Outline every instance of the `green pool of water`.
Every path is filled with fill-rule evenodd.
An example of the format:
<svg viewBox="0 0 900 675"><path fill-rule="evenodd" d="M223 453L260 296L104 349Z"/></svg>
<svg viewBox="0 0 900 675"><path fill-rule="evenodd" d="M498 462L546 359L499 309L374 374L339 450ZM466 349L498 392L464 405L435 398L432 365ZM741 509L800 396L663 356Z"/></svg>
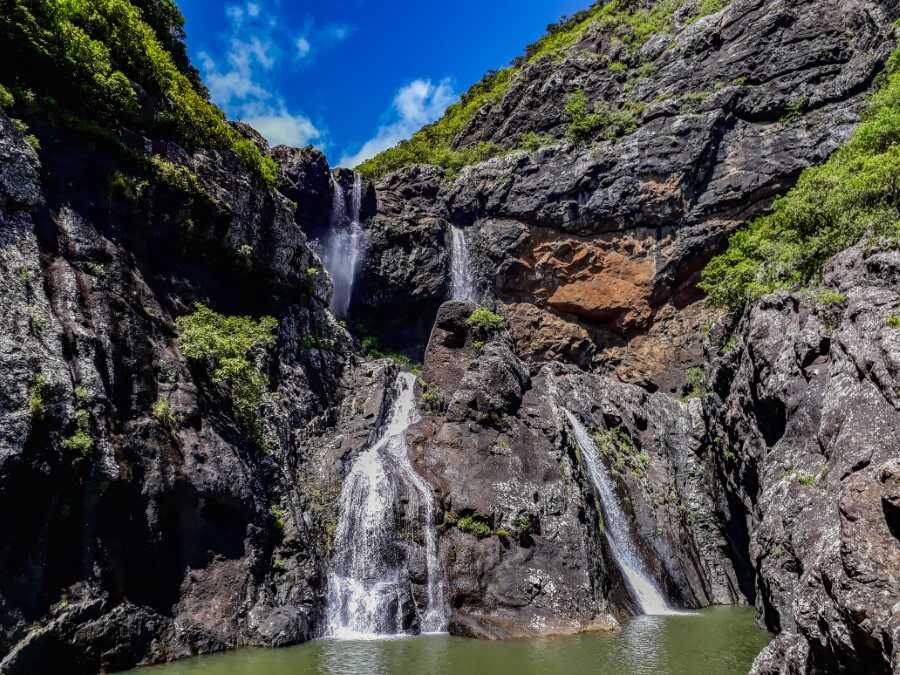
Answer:
<svg viewBox="0 0 900 675"><path fill-rule="evenodd" d="M626 624L620 633L613 635L583 635L574 637L488 642L440 635L366 641L343 641L319 640L295 647L277 650L247 649L132 671L138 675L559 675L611 674L744 675L754 659L771 637L756 627L752 610L741 608L714 608L686 616L658 617L640 617Z"/></svg>

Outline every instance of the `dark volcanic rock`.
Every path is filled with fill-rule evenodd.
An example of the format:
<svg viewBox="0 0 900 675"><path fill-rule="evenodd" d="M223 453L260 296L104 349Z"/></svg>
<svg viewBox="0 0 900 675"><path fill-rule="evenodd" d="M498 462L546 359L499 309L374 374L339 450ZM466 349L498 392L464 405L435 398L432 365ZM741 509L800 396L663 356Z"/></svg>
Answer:
<svg viewBox="0 0 900 675"><path fill-rule="evenodd" d="M755 577L755 604L766 626L781 634L757 660L754 673L854 672L889 673L896 669L898 624L896 603L900 593L896 572L900 567L900 546L894 502L900 429L898 364L900 360L900 331L888 325L888 317L897 311L900 301L892 271L900 270L900 258L893 246L859 245L835 257L825 273L825 284L847 297L827 305L812 295L778 295L765 298L745 314L730 345L718 356L705 405L718 447L715 458L725 490L731 517L748 535L740 556L748 560Z"/></svg>
<svg viewBox="0 0 900 675"><path fill-rule="evenodd" d="M325 311L329 290L327 278L311 284L307 268L320 267L286 198L265 188L230 155L201 150L191 156L172 144L158 143L155 151L195 174L189 182L167 181L58 128L31 125L41 137L41 159L0 114L0 268L3 278L0 305L6 319L0 337L0 510L21 515L0 538L0 672L96 672L250 644L279 645L307 639L317 630L321 601L322 540L300 520L303 491L291 478L305 451L296 431L327 413L341 400L340 378L349 357L350 338ZM233 416L228 396L202 365L188 362L177 348L173 318L192 310L197 301L225 314L272 314L278 319L277 344L260 357L272 394L263 411L269 453L262 450ZM82 451L66 442L84 420L93 446ZM317 173L294 158L297 177ZM282 528L273 523L273 506L284 512ZM157 401L167 402L168 416L154 413ZM290 551L289 567L277 562Z"/></svg>
<svg viewBox="0 0 900 675"><path fill-rule="evenodd" d="M695 287L700 270L735 228L763 210L792 184L803 168L821 162L845 140L858 119L864 97L893 47L891 24L899 16L896 3L880 0L847 3L840 0L733 0L725 10L694 22L686 10L677 14L672 34L654 36L633 56L600 28L592 28L579 43L556 59L544 59L524 65L501 100L485 106L455 138L457 147L490 140L514 149L522 132L547 133L551 140L535 152L518 151L463 170L457 178L441 182L439 170L416 166L387 176L378 185L379 215L414 239L420 255L385 256L395 245L376 235L371 253L380 264L377 280L393 277L384 266L406 269L410 259L432 258L431 269L437 271L448 243L441 220L468 227L475 261L480 287L502 301L537 307L551 316L541 322L569 322L576 343L588 336L590 348L534 345L530 359L565 358L615 371L621 379L675 392L684 383L684 371L702 358L700 326L710 320L693 309L686 321L674 317L701 298ZM568 95L582 89L591 102L634 111L635 131L617 138L576 146L565 139L569 117L562 109ZM444 296L428 271L418 276L397 272L413 285L382 298L366 298L367 308L400 306L404 296L431 296L430 315ZM610 71L608 63L625 58L626 74ZM534 321L532 310L519 322Z"/></svg>
<svg viewBox="0 0 900 675"><path fill-rule="evenodd" d="M281 178L277 189L295 204L294 218L310 239L320 239L328 228L333 194L333 184L329 167L325 156L320 152L312 148L297 149L282 145L272 149L272 156L278 162L281 172Z"/></svg>
<svg viewBox="0 0 900 675"><path fill-rule="evenodd" d="M566 633L612 628L611 613L627 617L635 605L607 549L600 527L599 504L579 459L580 452L562 413L563 406L577 413L591 429L622 428L634 439L633 457L622 458L619 488L638 526L638 537L654 575L674 604L693 607L740 601L737 576L724 553L727 547L718 526L713 501L705 490L707 478L699 400L690 407L660 394L650 396L641 389L569 368L546 366L530 378L524 364L512 353L508 336L496 335L476 354L460 323L466 304L450 302L442 307L426 356L423 374L448 394L448 409L425 417L410 435L415 466L436 487L445 515L441 547L453 611L449 630L455 634L492 638Z"/></svg>

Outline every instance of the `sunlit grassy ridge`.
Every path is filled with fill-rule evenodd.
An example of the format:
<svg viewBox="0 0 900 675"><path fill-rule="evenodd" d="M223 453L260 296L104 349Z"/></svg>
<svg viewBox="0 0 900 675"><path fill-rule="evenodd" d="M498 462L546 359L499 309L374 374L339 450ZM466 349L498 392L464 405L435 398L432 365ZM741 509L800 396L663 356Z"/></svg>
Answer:
<svg viewBox="0 0 900 675"><path fill-rule="evenodd" d="M709 304L736 309L765 294L781 289L795 289L816 282L825 263L833 256L868 234L900 241L900 50L890 58L877 91L871 98L862 122L849 141L821 165L805 170L794 188L775 202L772 212L753 221L750 226L732 236L727 250L707 266L700 285L709 295Z"/></svg>
<svg viewBox="0 0 900 675"><path fill-rule="evenodd" d="M183 18L172 0L6 0L0 19L0 40L12 51L0 66L0 79L21 103L30 105L36 100L48 107L59 106L95 121L171 135L188 146L227 149L238 155L245 165L271 184L277 177L275 163L227 123L221 111L209 101L183 51Z"/></svg>
<svg viewBox="0 0 900 675"><path fill-rule="evenodd" d="M496 143L480 143L464 146L457 144L457 136L482 108L500 101L525 65L541 59L560 57L580 41L592 27L596 26L626 45L633 55L653 34L668 32L672 27L673 15L687 0L661 0L650 7L633 8L634 2L627 0L601 1L557 24L549 26L547 34L525 49L525 54L508 67L488 74L464 94L460 101L450 106L438 121L423 128L407 140L362 163L357 169L370 176L377 177L411 164L430 164L442 167L452 174L464 166L495 156L507 149ZM730 0L702 0L697 17L717 11L727 5Z"/></svg>

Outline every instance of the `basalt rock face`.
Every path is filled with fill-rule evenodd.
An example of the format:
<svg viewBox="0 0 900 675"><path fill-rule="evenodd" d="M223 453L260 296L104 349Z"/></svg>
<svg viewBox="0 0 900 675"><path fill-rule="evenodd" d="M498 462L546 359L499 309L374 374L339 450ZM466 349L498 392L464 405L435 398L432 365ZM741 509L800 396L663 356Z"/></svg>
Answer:
<svg viewBox="0 0 900 675"><path fill-rule="evenodd" d="M452 602L451 632L490 638L608 630L616 625L610 614L621 618L636 610L621 575L605 548L599 502L586 475L579 448L563 413L564 407L580 417L586 427L601 434L608 429L624 429L631 440L628 448L602 459L615 467L616 487L636 524L636 537L657 582L676 603L689 608L740 601L738 582L705 485L704 428L698 400L689 405L660 394L650 395L638 387L562 365L547 365L533 376L513 350L509 334L495 333L482 347L477 330L464 322L473 305L450 302L441 307L426 353L422 409L429 413L410 433L416 468L435 486L445 515L441 549Z"/></svg>
<svg viewBox="0 0 900 675"><path fill-rule="evenodd" d="M899 307L900 256L895 246L864 242L837 256L826 269L824 281L835 295L826 303L809 296L782 294L763 299L742 317L732 339L709 350L714 366L708 379L705 401L717 471L721 477L723 510L728 513L735 531L744 531L742 557L752 565L756 606L767 627L780 635L755 662L754 673L801 673L814 672L889 673L898 670L898 571L900 567L900 533L897 526L897 482L900 439L900 331L889 326L888 319Z"/></svg>
<svg viewBox="0 0 900 675"><path fill-rule="evenodd" d="M329 281L306 274L318 265L288 200L250 175L232 155L208 151L189 153L170 143L146 140L136 145L183 168L177 180L165 180L142 164L57 127L31 123L41 142L40 158L5 115L0 114L0 308L4 317L0 343L0 511L11 515L0 538L0 668L3 673L97 672L250 644L277 645L308 639L317 629L322 603L324 541L302 518L310 499L294 479L305 454L304 431L312 420L326 419L342 398L341 375L352 358L349 337L327 312ZM224 314L272 314L278 321L276 345L255 355L272 393L265 410L266 449L254 442L233 414L227 391L213 380L205 364L186 360L177 344L174 317L193 311L195 301ZM299 174L315 175L319 159L312 153L294 158ZM83 427L91 440L88 448L68 441Z"/></svg>
<svg viewBox="0 0 900 675"><path fill-rule="evenodd" d="M382 336L385 346L407 351L421 359L421 348L426 343L439 306L448 298L450 286L450 267L448 222L435 214L433 204L440 185L441 173L432 167L414 168L395 183L390 180L377 186L377 213L365 226L365 254L351 308L351 316Z"/></svg>
<svg viewBox="0 0 900 675"><path fill-rule="evenodd" d="M787 189L804 167L819 163L845 139L857 120L864 96L892 48L891 23L899 14L895 3L885 0L846 3L839 0L733 0L725 10L695 21L690 1L675 14L672 32L651 38L632 56L617 38L593 27L558 59L544 59L524 65L501 100L485 106L455 138L458 148L488 140L513 149L524 131L546 134L543 149L516 152L463 170L459 177L442 179L434 170L415 166L387 176L378 185L379 213L392 232L407 232L438 270L432 250L447 249L447 223L468 228L479 284L488 297L515 304L520 323L567 323L573 345L567 349L544 344L540 331L525 351L534 363L557 356L617 373L620 378L673 393L682 387L684 369L702 361L701 329L712 317L701 307L695 286L700 271L730 233ZM565 139L570 117L564 110L566 99L579 90L597 107L633 110L634 129L609 140L572 144ZM442 294L431 272L405 276L407 297L425 298L432 317ZM404 199L404 215L398 216L397 198Z"/></svg>

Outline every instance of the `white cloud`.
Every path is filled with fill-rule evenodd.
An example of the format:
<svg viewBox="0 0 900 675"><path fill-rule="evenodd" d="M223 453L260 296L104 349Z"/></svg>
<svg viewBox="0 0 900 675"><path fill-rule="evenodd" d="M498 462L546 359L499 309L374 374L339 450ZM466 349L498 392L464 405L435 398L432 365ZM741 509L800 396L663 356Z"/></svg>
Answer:
<svg viewBox="0 0 900 675"><path fill-rule="evenodd" d="M311 45L309 41L306 37L301 36L296 39L295 44L297 50L297 54L298 58L302 59L309 55L311 49Z"/></svg>
<svg viewBox="0 0 900 675"><path fill-rule="evenodd" d="M239 6L228 6L225 11L226 15L233 24L239 24L243 21L244 13L244 9Z"/></svg>
<svg viewBox="0 0 900 675"><path fill-rule="evenodd" d="M282 52L277 45L286 37L277 35L275 22L264 18L262 4L248 1L245 5L228 6L225 11L230 23L230 29L224 53L214 58L209 52L200 52L200 65L212 100L224 110L229 117L238 119L254 127L273 145L282 144L302 146L322 137L322 133L308 117L296 111L290 111L273 82L273 71ZM302 37L294 43L298 53L309 52L311 45Z"/></svg>
<svg viewBox="0 0 900 675"><path fill-rule="evenodd" d="M449 80L445 79L436 84L429 80L417 79L400 89L395 96L392 107L399 118L389 124L380 126L375 135L365 143L355 154L342 156L339 166L353 167L408 138L421 127L438 119L444 111L457 97L453 90Z"/></svg>
<svg viewBox="0 0 900 675"><path fill-rule="evenodd" d="M303 147L320 138L322 133L308 118L302 115L291 115L283 109L277 112L273 109L266 114L242 118L242 121L253 127L263 135L273 146L281 144L298 147Z"/></svg>
<svg viewBox="0 0 900 675"><path fill-rule="evenodd" d="M350 26L337 24L329 24L324 27L321 32L323 37L332 41L339 42L348 38L353 31Z"/></svg>

